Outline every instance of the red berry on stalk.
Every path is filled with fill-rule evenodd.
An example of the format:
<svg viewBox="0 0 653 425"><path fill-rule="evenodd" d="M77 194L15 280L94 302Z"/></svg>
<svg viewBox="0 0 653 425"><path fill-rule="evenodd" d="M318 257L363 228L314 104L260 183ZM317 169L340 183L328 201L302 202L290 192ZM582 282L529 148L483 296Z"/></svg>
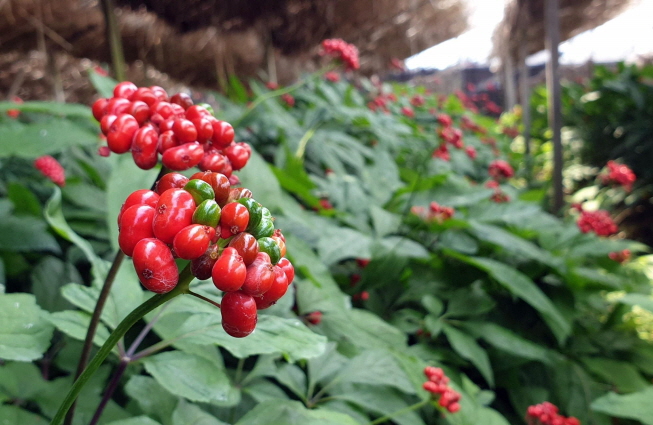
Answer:
<svg viewBox="0 0 653 425"><path fill-rule="evenodd" d="M210 184L215 194L215 201L222 207L226 204L230 193L230 185L228 177L217 172L207 171L199 172L191 176L191 179L200 179Z"/></svg>
<svg viewBox="0 0 653 425"><path fill-rule="evenodd" d="M185 116L187 120L194 121L194 120L206 117L211 116L210 112L207 109L200 105L191 105L185 112Z"/></svg>
<svg viewBox="0 0 653 425"><path fill-rule="evenodd" d="M131 149L134 162L139 168L147 170L153 168L158 162L158 149L159 137L155 129L151 125L147 125L137 130L133 138Z"/></svg>
<svg viewBox="0 0 653 425"><path fill-rule="evenodd" d="M305 315L305 318L308 323L313 325L317 325L321 323L322 318L323 314L321 311L315 311Z"/></svg>
<svg viewBox="0 0 653 425"><path fill-rule="evenodd" d="M162 87L156 86L151 86L150 88L157 99L159 101L163 101L167 102L169 100L167 92Z"/></svg>
<svg viewBox="0 0 653 425"><path fill-rule="evenodd" d="M181 174L177 173L168 173L163 176L156 184L155 188L155 192L160 195L170 189L177 188L182 188L188 183L189 179L185 176Z"/></svg>
<svg viewBox="0 0 653 425"><path fill-rule="evenodd" d="M111 125L107 134L107 143L112 152L120 154L127 152L131 147L133 137L135 133L140 127L138 123L134 117L128 114L122 114L115 119Z"/></svg>
<svg viewBox="0 0 653 425"><path fill-rule="evenodd" d="M254 331L257 321L257 315L256 304L253 297L239 291L237 292L229 292L224 295L221 302L222 326L226 333L233 337L239 338L246 337Z"/></svg>
<svg viewBox="0 0 653 425"><path fill-rule="evenodd" d="M278 266L273 266L273 271L274 277L272 285L266 292L259 296L254 297L258 309L260 310L268 308L275 304L278 300L284 296L289 286L285 271Z"/></svg>
<svg viewBox="0 0 653 425"><path fill-rule="evenodd" d="M205 152L202 159L198 165L198 168L203 171L211 171L221 173L227 168L227 164L228 160L227 157L220 153L212 149Z"/></svg>
<svg viewBox="0 0 653 425"><path fill-rule="evenodd" d="M133 192L127 197L125 201L122 205L118 217L118 223L120 229L120 222L122 214L130 207L136 205L146 205L155 208L157 205L159 199L159 195L151 190L145 189L141 189Z"/></svg>
<svg viewBox="0 0 653 425"><path fill-rule="evenodd" d="M210 245L208 249L199 257L191 261L191 273L197 278L201 280L205 280L212 277L212 272L213 268L219 257L219 249L218 245Z"/></svg>
<svg viewBox="0 0 653 425"><path fill-rule="evenodd" d="M150 117L151 113L150 107L144 102L138 100L133 102L127 112L135 118L139 125L143 125Z"/></svg>
<svg viewBox="0 0 653 425"><path fill-rule="evenodd" d="M174 122L172 129L175 135L180 141L182 143L190 143L196 141L198 134L197 129L194 124L190 121L182 118L177 118Z"/></svg>
<svg viewBox="0 0 653 425"><path fill-rule="evenodd" d="M56 184L61 187L65 186L65 170L61 165L54 157L47 155L37 158L34 162L34 166L46 177Z"/></svg>
<svg viewBox="0 0 653 425"><path fill-rule="evenodd" d="M229 146L233 142L235 133L233 127L227 122L217 120L219 121L213 121L212 125L213 127L213 134L211 139L213 143L216 147L223 148Z"/></svg>
<svg viewBox="0 0 653 425"><path fill-rule="evenodd" d="M100 126L101 130L104 135L108 134L109 131L111 126L117 117L117 115L113 114L105 114L100 121Z"/></svg>
<svg viewBox="0 0 653 425"><path fill-rule="evenodd" d="M191 122L196 129L197 135L197 141L202 143L206 142L211 139L213 132L213 128L211 122L208 118L204 117L200 117L193 120Z"/></svg>
<svg viewBox="0 0 653 425"><path fill-rule="evenodd" d="M183 145L167 149L162 156L162 161L163 165L172 170L180 171L194 167L200 162L204 154L204 151L202 145L195 143L188 143Z"/></svg>
<svg viewBox="0 0 653 425"><path fill-rule="evenodd" d="M95 119L99 122L104 116L107 112L107 106L108 100L104 98L100 98L93 103L92 108L92 113Z"/></svg>
<svg viewBox="0 0 653 425"><path fill-rule="evenodd" d="M131 103L128 99L124 98L119 98L115 97L108 100L106 108L107 114L119 115L126 112L131 107Z"/></svg>
<svg viewBox="0 0 653 425"><path fill-rule="evenodd" d="M157 103L155 103L151 110L152 115L158 114L165 120L166 120L173 116L173 109L170 103L166 101L160 101Z"/></svg>
<svg viewBox="0 0 653 425"><path fill-rule="evenodd" d="M220 224L230 230L232 234L237 234L244 231L247 227L249 220L249 212L245 206L236 202L232 202L225 205L222 209Z"/></svg>
<svg viewBox="0 0 653 425"><path fill-rule="evenodd" d="M190 193L182 189L169 189L163 193L160 197L156 207L156 215L153 224L153 230L156 237L167 244L173 243L174 238L179 231L192 224L192 216L196 208L195 201Z"/></svg>
<svg viewBox="0 0 653 425"><path fill-rule="evenodd" d="M259 252L254 262L247 267L247 274L244 282L241 288L242 291L253 296L258 296L262 295L270 289L274 281L275 277L269 255L264 252Z"/></svg>
<svg viewBox="0 0 653 425"><path fill-rule="evenodd" d="M226 292L238 291L242 286L246 278L247 270L242 258L234 248L226 247L215 263L212 270L212 280L217 289Z"/></svg>
<svg viewBox="0 0 653 425"><path fill-rule="evenodd" d="M258 243L255 237L249 233L243 232L237 235L229 242L229 246L235 249L242 258L245 265L248 266L255 260L258 253Z"/></svg>
<svg viewBox="0 0 653 425"><path fill-rule="evenodd" d="M136 92L138 88L135 84L131 82L126 81L117 84L114 89L113 94L115 98L122 98L129 99L132 94Z"/></svg>
<svg viewBox="0 0 653 425"><path fill-rule="evenodd" d="M288 259L284 257L277 263L277 266L283 269L287 277L288 283L289 285L293 282L295 274L293 265L291 263Z"/></svg>
<svg viewBox="0 0 653 425"><path fill-rule="evenodd" d="M215 228L198 224L191 224L178 232L173 239L173 248L178 257L189 260L197 259L205 253L209 246L211 241L215 235Z"/></svg>
<svg viewBox="0 0 653 425"><path fill-rule="evenodd" d="M194 103L189 95L185 93L177 93L170 98L170 102L173 104L176 104L180 106L185 110L189 109L193 104Z"/></svg>
<svg viewBox="0 0 653 425"><path fill-rule="evenodd" d="M128 256L132 256L134 248L139 241L148 238L154 238L154 233L152 227L153 220L155 215L155 209L150 206L141 204L139 205L133 205L126 209L120 216L119 229L119 245L124 254Z"/></svg>
<svg viewBox="0 0 653 425"><path fill-rule="evenodd" d="M134 248L133 253L133 263L139 279L145 288L156 293L165 293L171 291L178 284L178 270L171 251L165 243L155 238L147 238L138 242Z"/></svg>
<svg viewBox="0 0 653 425"><path fill-rule="evenodd" d="M224 149L225 154L231 163L233 170L239 170L243 168L247 163L251 155L250 151L239 143L231 145Z"/></svg>
<svg viewBox="0 0 653 425"><path fill-rule="evenodd" d="M140 101L146 103L150 107L160 101L154 92L151 88L144 87L140 87L131 95L130 100L133 102Z"/></svg>
<svg viewBox="0 0 653 425"><path fill-rule="evenodd" d="M180 144L178 140L173 131L169 130L170 131L163 131L158 137L158 142L157 151L162 154L168 150L175 147L179 146Z"/></svg>

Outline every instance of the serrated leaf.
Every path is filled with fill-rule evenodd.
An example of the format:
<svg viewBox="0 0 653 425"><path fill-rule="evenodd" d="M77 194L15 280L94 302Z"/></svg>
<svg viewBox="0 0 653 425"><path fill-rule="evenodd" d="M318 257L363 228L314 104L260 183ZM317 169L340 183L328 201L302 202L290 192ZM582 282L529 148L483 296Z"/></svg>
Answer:
<svg viewBox="0 0 653 425"><path fill-rule="evenodd" d="M91 69L88 72L90 80L93 86L100 96L105 98L109 98L113 97L113 93L114 89L118 82L109 76L101 75L96 71Z"/></svg>
<svg viewBox="0 0 653 425"><path fill-rule="evenodd" d="M233 399L233 392L236 391L232 386L229 379L224 371L220 370L210 361L198 356L178 351L170 351L143 359L146 371L152 375L163 387L171 393L192 401L223 405Z"/></svg>
<svg viewBox="0 0 653 425"><path fill-rule="evenodd" d="M203 410L199 407L181 400L178 404L172 415L172 425L227 425L226 423L219 420Z"/></svg>
<svg viewBox="0 0 653 425"><path fill-rule="evenodd" d="M610 384L614 387L621 393L627 393L639 391L645 389L650 383L638 372L637 368L629 363L612 359L602 358L583 358L582 363L595 375L600 377L606 382Z"/></svg>
<svg viewBox="0 0 653 425"><path fill-rule="evenodd" d="M52 313L49 318L50 322L60 330L66 334L78 340L85 340L87 330L90 323L90 315L80 311L68 310ZM109 331L104 325L99 324L95 335L93 341L95 345L100 346L104 343L109 336Z"/></svg>
<svg viewBox="0 0 653 425"><path fill-rule="evenodd" d="M106 424L108 425L160 425L160 423L146 416L137 416L132 418L115 421Z"/></svg>
<svg viewBox="0 0 653 425"><path fill-rule="evenodd" d="M357 421L344 414L336 412L324 410L308 410L302 403L295 401L289 401L276 400L260 403L237 422L236 425L262 425L260 424L272 425L360 425Z"/></svg>
<svg viewBox="0 0 653 425"><path fill-rule="evenodd" d="M415 389L391 353L385 350L379 349L365 351L351 360L333 380L341 384L347 383L355 384L381 385L395 388L405 393L411 394L415 393Z"/></svg>
<svg viewBox="0 0 653 425"><path fill-rule="evenodd" d="M483 339L493 346L510 354L532 360L538 360L547 363L551 363L549 352L546 348L527 340L509 330L494 323L486 322L469 322L464 326L474 335Z"/></svg>
<svg viewBox="0 0 653 425"><path fill-rule="evenodd" d="M653 400L653 385L639 392L624 395L611 392L593 401L590 406L592 410L606 414L614 417L631 419L640 421L646 425L653 425L653 403L650 402Z"/></svg>
<svg viewBox="0 0 653 425"><path fill-rule="evenodd" d="M442 301L430 294L427 294L422 297L422 304L426 309L430 313L437 317L437 316L441 315L444 308Z"/></svg>
<svg viewBox="0 0 653 425"><path fill-rule="evenodd" d="M166 423L172 415L178 398L165 389L154 379L150 377L140 375L136 375L131 377L125 386L125 392L135 401L145 414L152 416Z"/></svg>
<svg viewBox="0 0 653 425"><path fill-rule="evenodd" d="M3 394L12 399L21 399L26 400L31 399L34 395L43 390L47 383L42 376L41 372L34 363L18 362L8 362L0 367L0 395Z"/></svg>
<svg viewBox="0 0 653 425"><path fill-rule="evenodd" d="M320 255L320 259L327 265L332 264L346 258L367 258L371 257L371 238L364 234L355 230L342 227L344 228L335 228L326 234L323 234L318 243L318 251Z"/></svg>
<svg viewBox="0 0 653 425"><path fill-rule="evenodd" d="M359 406L365 410L374 412L381 415L392 415L392 422L401 425L424 425L423 421L415 411L408 410L406 401L402 398L401 393L394 389L382 386L370 385L350 385L346 386L339 386L337 393L338 399L342 399ZM403 408L403 412L399 413Z"/></svg>
<svg viewBox="0 0 653 425"><path fill-rule="evenodd" d="M32 290L40 306L51 312L63 310L72 307L62 296L60 292L63 285L72 281L82 282L82 279L77 270L72 264L64 262L53 256L45 257L35 266L30 275L32 284Z"/></svg>
<svg viewBox="0 0 653 425"><path fill-rule="evenodd" d="M0 405L0 424L5 425L23 424L36 425L47 425L49 422L40 416L22 409L17 406L5 405Z"/></svg>
<svg viewBox="0 0 653 425"><path fill-rule="evenodd" d="M47 224L41 219L30 216L18 216L11 215L0 218L0 250L18 252L41 251L47 251L60 254L61 250L56 240L47 230Z"/></svg>
<svg viewBox="0 0 653 425"><path fill-rule="evenodd" d="M454 350L462 357L470 361L479 370L490 386L494 386L493 373L486 351L469 335L451 326L444 326L443 330Z"/></svg>
<svg viewBox="0 0 653 425"><path fill-rule="evenodd" d="M28 361L39 359L49 346L53 331L53 327L47 320L48 314L39 308L33 295L20 293L0 294L0 334L0 358L5 360Z"/></svg>

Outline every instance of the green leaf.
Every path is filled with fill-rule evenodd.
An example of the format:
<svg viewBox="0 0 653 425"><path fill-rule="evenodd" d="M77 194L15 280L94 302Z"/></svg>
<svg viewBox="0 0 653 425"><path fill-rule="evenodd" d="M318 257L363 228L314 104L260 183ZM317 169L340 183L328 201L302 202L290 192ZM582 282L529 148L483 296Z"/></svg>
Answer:
<svg viewBox="0 0 653 425"><path fill-rule="evenodd" d="M549 353L546 348L525 339L521 337L509 330L494 323L486 322L468 322L464 325L472 334L483 339L493 346L510 354L532 360L538 360L547 364L551 361Z"/></svg>
<svg viewBox="0 0 653 425"><path fill-rule="evenodd" d="M496 304L494 300L486 293L482 287L481 282L477 281L468 287L456 290L452 292L448 302L446 315L454 317L467 316L479 316L492 310Z"/></svg>
<svg viewBox="0 0 653 425"><path fill-rule="evenodd" d="M640 294L626 294L626 295L618 299L620 303L633 306L638 306L651 312L653 312L653 297L648 295Z"/></svg>
<svg viewBox="0 0 653 425"><path fill-rule="evenodd" d="M460 229L447 229L440 235L439 244L440 247L447 248L465 254L472 255L478 253L478 242L465 231Z"/></svg>
<svg viewBox="0 0 653 425"><path fill-rule="evenodd" d="M370 385L348 385L344 386L339 386L336 390L337 398L342 399L359 406L366 410L382 415L392 415L392 422L401 425L424 425L424 422L416 412L406 409L408 404L399 392L394 389L382 386ZM403 409L402 413L394 414Z"/></svg>
<svg viewBox="0 0 653 425"><path fill-rule="evenodd" d="M171 393L192 401L224 405L232 401L236 390L232 387L228 377L223 370L218 369L213 363L202 357L178 351L170 351L147 358L143 360L146 371L152 375L161 385Z"/></svg>
<svg viewBox="0 0 653 425"><path fill-rule="evenodd" d="M71 117L84 118L89 120L94 120L91 109L86 105L71 103L65 103L41 101L30 101L19 104L12 102L0 102L0 113L3 113L14 108L23 112L38 113L52 115L58 117Z"/></svg>
<svg viewBox="0 0 653 425"><path fill-rule="evenodd" d="M14 213L31 215L37 217L42 217L42 208L40 203L32 191L25 186L17 182L9 182L7 189L7 197L13 204L15 211Z"/></svg>
<svg viewBox="0 0 653 425"><path fill-rule="evenodd" d="M22 409L16 406L6 405L0 405L0 424L13 425L11 424L40 425L46 425L49 423L43 418L35 414Z"/></svg>
<svg viewBox="0 0 653 425"><path fill-rule="evenodd" d="M627 393L639 391L645 389L649 384L647 380L638 372L637 368L629 363L611 359L601 358L583 358L582 362L591 372L615 388L621 393Z"/></svg>
<svg viewBox="0 0 653 425"><path fill-rule="evenodd" d="M484 377L490 386L494 386L493 374L486 351L469 335L451 326L447 325L443 326L443 330L454 350L462 357L474 364Z"/></svg>
<svg viewBox="0 0 653 425"><path fill-rule="evenodd" d="M430 294L427 294L422 297L422 305L425 307L427 311L435 316L438 316L442 314L444 307L442 301Z"/></svg>
<svg viewBox="0 0 653 425"><path fill-rule="evenodd" d="M411 394L415 394L415 389L403 370L399 366L393 355L386 350L378 349L365 351L351 360L340 372L333 380L341 384L357 384L382 385L395 388L405 393Z"/></svg>
<svg viewBox="0 0 653 425"><path fill-rule="evenodd" d="M47 251L60 254L61 250L56 240L47 230L47 225L42 219L29 216L18 216L9 215L0 218L0 250L16 252L43 251Z"/></svg>
<svg viewBox="0 0 653 425"><path fill-rule="evenodd" d="M374 204L370 205L370 213L375 233L377 237L383 237L397 232L401 223L401 216L390 212Z"/></svg>
<svg viewBox="0 0 653 425"><path fill-rule="evenodd" d="M46 256L35 266L31 273L32 291L36 297L38 304L43 308L51 312L63 310L70 308L70 304L63 298L60 292L62 286L72 281L82 282L82 279L77 270L72 264L65 263L57 258L50 256Z"/></svg>
<svg viewBox="0 0 653 425"><path fill-rule="evenodd" d="M344 228L334 228L326 234L323 234L318 243L318 250L321 260L327 265L332 264L346 258L371 258L371 252L370 248L371 240L369 236L355 230L342 227Z"/></svg>
<svg viewBox="0 0 653 425"><path fill-rule="evenodd" d="M624 395L611 392L593 401L591 405L591 409L614 417L631 419L639 421L646 425L653 425L653 403L650 402L653 400L653 385L639 392Z"/></svg>
<svg viewBox="0 0 653 425"><path fill-rule="evenodd" d="M399 349L406 346L406 335L371 312L359 309L332 311L324 312L320 326L320 330L326 334L330 340L338 342L340 351L355 354L366 349L375 348Z"/></svg>
<svg viewBox="0 0 653 425"><path fill-rule="evenodd" d="M219 420L195 405L188 403L181 399L172 416L172 425L227 425L226 423Z"/></svg>
<svg viewBox="0 0 653 425"><path fill-rule="evenodd" d="M32 159L44 155L60 152L72 146L97 144L98 134L87 126L82 126L68 119L56 117L48 117L33 123L14 122L10 125L0 126L0 140L12 142L0 143L0 157L17 156Z"/></svg>
<svg viewBox="0 0 653 425"><path fill-rule="evenodd" d="M260 424L272 425L361 425L359 423L347 415L341 413L325 410L308 410L302 403L295 401L274 400L260 403L237 422L236 425L262 425Z"/></svg>
<svg viewBox="0 0 653 425"><path fill-rule="evenodd" d="M31 399L34 395L43 390L47 383L42 376L40 371L34 363L16 362L8 362L0 367L0 395L3 394L12 399L19 399L26 400Z"/></svg>
<svg viewBox="0 0 653 425"><path fill-rule="evenodd" d="M106 424L108 425L160 425L160 423L146 416L137 416L132 418L115 421Z"/></svg>
<svg viewBox="0 0 653 425"><path fill-rule="evenodd" d="M39 308L35 301L35 297L31 294L13 293L11 294L0 294L0 334L0 358L5 360L28 361L39 359L49 346L53 328L47 319L49 314Z"/></svg>
<svg viewBox="0 0 653 425"><path fill-rule="evenodd" d="M464 261L486 271L495 279L512 293L522 299L529 304L539 312L557 339L559 343L563 342L571 332L571 325L562 315L547 296L525 275L513 268L497 261L485 258L475 257L464 257Z"/></svg>
<svg viewBox="0 0 653 425"><path fill-rule="evenodd" d="M139 406L144 413L158 419L163 423L167 422L172 415L178 398L165 389L153 378L141 375L135 375L130 378L125 387L125 391Z"/></svg>
<svg viewBox="0 0 653 425"><path fill-rule="evenodd" d="M112 78L108 76L104 76L100 74L94 70L90 69L88 72L90 81L97 92L101 96L105 98L109 98L113 97L113 91L118 82Z"/></svg>
<svg viewBox="0 0 653 425"><path fill-rule="evenodd" d="M91 319L90 315L80 311L67 310L53 313L49 317L50 322L60 330L71 337L81 341L85 340L87 330ZM104 343L109 336L109 331L103 324L99 324L95 335L93 341L95 345L100 346Z"/></svg>

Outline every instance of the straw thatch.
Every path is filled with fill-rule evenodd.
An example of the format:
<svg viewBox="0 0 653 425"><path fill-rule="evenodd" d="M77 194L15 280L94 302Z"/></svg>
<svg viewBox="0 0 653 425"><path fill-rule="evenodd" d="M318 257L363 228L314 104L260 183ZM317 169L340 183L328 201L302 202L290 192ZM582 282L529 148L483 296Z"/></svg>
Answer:
<svg viewBox="0 0 653 425"><path fill-rule="evenodd" d="M545 38L544 5L546 0L512 0L507 4L504 20L497 28L494 35L494 55L503 58L510 56L514 61L520 57L520 46L524 43L524 50L527 55L535 53L544 49ZM562 42L578 34L596 27L608 21L624 10L632 2L629 0L559 0L560 35Z"/></svg>
<svg viewBox="0 0 653 425"><path fill-rule="evenodd" d="M369 73L384 70L392 57L402 59L423 49L457 35L466 28L464 9L458 3L445 0L235 0L228 1L204 0L121 0L117 13L127 62L140 61L189 84L212 88L232 74L244 77L255 76L261 69L268 70L272 62L276 64L280 80L287 82L314 60L319 42L327 37L339 37L357 45L361 52L362 72ZM0 53L33 51L38 45L43 51L62 51L76 57L109 61L103 17L96 0L0 0Z"/></svg>

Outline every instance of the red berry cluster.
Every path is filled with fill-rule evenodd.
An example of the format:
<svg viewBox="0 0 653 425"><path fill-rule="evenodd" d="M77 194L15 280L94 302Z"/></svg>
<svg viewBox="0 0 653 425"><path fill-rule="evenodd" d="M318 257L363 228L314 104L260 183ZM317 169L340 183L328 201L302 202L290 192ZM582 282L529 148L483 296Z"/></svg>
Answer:
<svg viewBox="0 0 653 425"><path fill-rule="evenodd" d="M503 127L501 130L502 134L503 134L509 137L514 138L520 135L520 132L517 126L514 127Z"/></svg>
<svg viewBox="0 0 653 425"><path fill-rule="evenodd" d="M490 163L488 169L488 173L494 180L499 181L510 178L514 175L514 171L510 164L504 160L495 160Z"/></svg>
<svg viewBox="0 0 653 425"><path fill-rule="evenodd" d="M465 150L466 153L471 160L475 160L477 156L477 152L475 148L472 146L467 146Z"/></svg>
<svg viewBox="0 0 653 425"><path fill-rule="evenodd" d="M623 250L609 253L608 255L610 259L616 262L620 263L624 263L628 261L631 256L631 252L628 248Z"/></svg>
<svg viewBox="0 0 653 425"><path fill-rule="evenodd" d="M620 164L614 161L607 161L607 173L600 176L602 184L607 185L617 185L622 186L625 190L629 192L632 190L632 186L636 180L636 177L632 170L625 164Z"/></svg>
<svg viewBox="0 0 653 425"><path fill-rule="evenodd" d="M330 71L325 74L325 79L330 82L335 83L340 81L340 76L337 72L331 71Z"/></svg>
<svg viewBox="0 0 653 425"><path fill-rule="evenodd" d="M418 206L414 206L411 208L411 212L416 215L429 222L436 222L441 223L449 219L453 216L455 211L452 207L441 206L436 202L431 202L427 211L424 207Z"/></svg>
<svg viewBox="0 0 653 425"><path fill-rule="evenodd" d="M458 149L463 149L464 145L462 138L463 135L461 130L451 127L439 128L438 133L439 137L442 139L444 143L450 144Z"/></svg>
<svg viewBox="0 0 653 425"><path fill-rule="evenodd" d="M475 123L469 118L466 116L462 116L461 121L461 128L467 130L469 130L478 134L483 135L487 134L487 130L486 128Z"/></svg>
<svg viewBox="0 0 653 425"><path fill-rule="evenodd" d="M596 211L581 211L580 217L578 219L577 224L582 233L586 233L593 232L600 236L609 236L618 232L618 227L611 218L608 212L604 210L598 210Z"/></svg>
<svg viewBox="0 0 653 425"><path fill-rule="evenodd" d="M425 99L423 96L419 95L415 95L411 98L410 102L412 106L416 107L420 107L424 105L425 103Z"/></svg>
<svg viewBox="0 0 653 425"><path fill-rule="evenodd" d="M526 417L527 425L580 425L581 423L576 417L566 417L558 413L559 410L557 406L549 402L543 402L543 403L531 406L528 407Z"/></svg>
<svg viewBox="0 0 653 425"><path fill-rule="evenodd" d="M325 39L321 45L322 49L320 53L322 55L327 55L335 57L341 60L345 65L347 70L355 70L360 68L359 59L359 53L357 48L352 44L347 43L341 39Z"/></svg>
<svg viewBox="0 0 653 425"><path fill-rule="evenodd" d="M59 186L63 187L65 184L65 170L61 165L54 157L47 155L37 158L34 162L34 166L46 177Z"/></svg>
<svg viewBox="0 0 653 425"><path fill-rule="evenodd" d="M390 112L388 106L389 104L397 101L397 97L394 93L390 93L386 95L382 93L373 98L367 105L369 109L375 112L378 110L382 111L386 114Z"/></svg>
<svg viewBox="0 0 653 425"><path fill-rule="evenodd" d="M16 109L10 109L6 111L6 115L11 118L14 119L18 118L20 114L20 110ZM16 96L12 96L11 101L14 103L18 104L22 104L24 102L23 101L20 97Z"/></svg>
<svg viewBox="0 0 653 425"><path fill-rule="evenodd" d="M291 95L287 93L280 96L281 100L289 107L291 108L294 107L295 103L295 98Z"/></svg>
<svg viewBox="0 0 653 425"><path fill-rule="evenodd" d="M434 395L433 396L439 395L438 404L451 413L457 413L460 409L460 405L459 403L461 395L450 387L448 385L449 379L441 368L427 366L424 370L424 374L429 380L423 384L423 388Z"/></svg>
<svg viewBox="0 0 653 425"><path fill-rule="evenodd" d="M407 106L403 106L401 109L401 114L409 118L413 118L415 117L415 113L413 109L411 107Z"/></svg>
<svg viewBox="0 0 653 425"><path fill-rule="evenodd" d="M505 203L510 201L510 197L504 192L499 188L498 187L490 197L490 201L497 203Z"/></svg>
<svg viewBox="0 0 653 425"><path fill-rule="evenodd" d="M108 147L112 152L120 154L130 151L137 166L143 169L151 169L157 164L160 154L163 165L172 170L179 171L198 166L201 170L218 172L230 177L233 171L243 168L251 155L251 149L246 143L234 143L234 129L228 122L217 120L205 106L195 105L189 95L181 93L169 97L163 88L156 86L139 88L131 82L121 82L115 88L113 97L108 99L102 98L97 100L92 107L93 116L100 122L102 132L106 137Z"/></svg>
<svg viewBox="0 0 653 425"><path fill-rule="evenodd" d="M138 190L127 198L119 214L119 244L122 251L133 258L134 266L141 282L148 290L159 293L170 292L178 284L178 271L174 257L191 260L191 273L200 280L211 278L216 287L225 293L221 302L222 326L229 335L236 337L248 336L254 329L257 321L257 310L270 307L285 294L294 277L293 265L285 257L285 239L279 230L275 230L270 212L252 198L252 192L244 188L231 188L227 177L223 174L207 171L194 174L190 179L178 173L165 174L157 183L154 190Z"/></svg>

